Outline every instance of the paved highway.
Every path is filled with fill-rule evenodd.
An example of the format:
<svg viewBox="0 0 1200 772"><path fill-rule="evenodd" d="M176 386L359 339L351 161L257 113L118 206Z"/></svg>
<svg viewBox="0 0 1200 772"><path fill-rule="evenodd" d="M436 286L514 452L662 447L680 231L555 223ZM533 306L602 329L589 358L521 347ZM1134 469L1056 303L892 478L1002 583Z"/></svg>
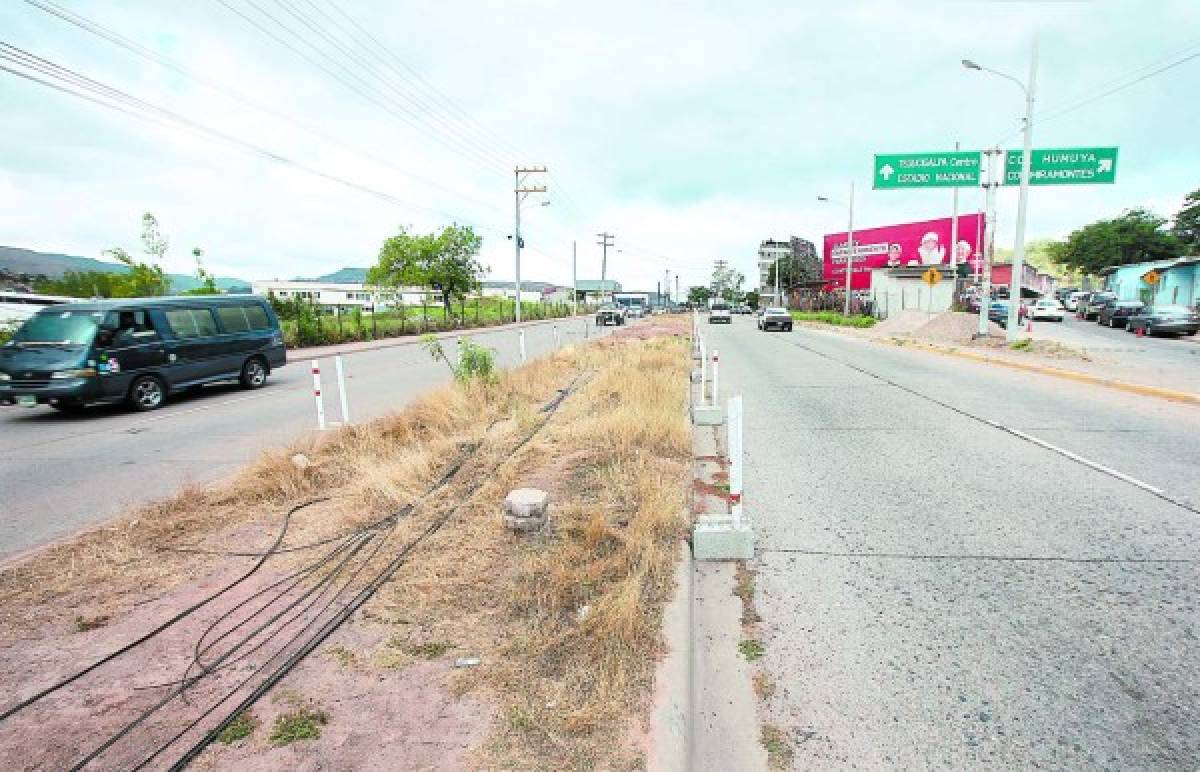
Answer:
<svg viewBox="0 0 1200 772"><path fill-rule="evenodd" d="M194 395L183 395L155 413L134 413L122 407L96 407L79 416L61 414L50 408L0 407L0 555L9 555L106 520L129 506L169 495L185 482L208 482L231 474L266 448L284 444L317 426L309 363L294 362L272 374L265 388L248 393L236 385L207 387ZM450 380L445 364L433 361L420 345L405 343L344 356L351 419L357 422L397 410L427 389ZM469 333L477 341L496 350L499 365L511 368L519 359L516 328ZM526 327L527 356L536 357L554 348L553 326L549 323L534 323ZM340 420L331 358L322 367L327 420ZM558 322L563 344L583 340L585 320L581 318ZM589 335L605 334L589 324Z"/></svg>
<svg viewBox="0 0 1200 772"><path fill-rule="evenodd" d="M796 749L795 768L1196 768L1200 763L1200 530L1200 410L1096 387L811 331L762 333L744 316L728 328L704 325L710 349L720 349L722 392L745 395L746 508L758 532L758 605L766 650L762 664L778 685L765 719L787 730Z"/></svg>

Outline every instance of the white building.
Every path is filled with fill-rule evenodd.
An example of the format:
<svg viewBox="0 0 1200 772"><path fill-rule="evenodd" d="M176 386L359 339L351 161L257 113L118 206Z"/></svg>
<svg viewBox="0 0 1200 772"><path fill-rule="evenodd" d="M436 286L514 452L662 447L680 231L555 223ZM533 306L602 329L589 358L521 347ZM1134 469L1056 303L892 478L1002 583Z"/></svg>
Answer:
<svg viewBox="0 0 1200 772"><path fill-rule="evenodd" d="M788 258L792 256L792 245L790 241L780 241L768 239L761 242L758 252L759 284L758 282L760 295L771 298L770 305L781 305L774 294L774 285L771 281L771 268L777 260Z"/></svg>
<svg viewBox="0 0 1200 772"><path fill-rule="evenodd" d="M420 305L423 301L429 305L441 304L441 297L439 293L415 287L393 288L380 288L368 287L361 283L345 283L310 281L290 281L271 280L252 282L253 294L264 296L273 295L281 300L302 299L326 310L362 308L389 308L400 304L409 305Z"/></svg>

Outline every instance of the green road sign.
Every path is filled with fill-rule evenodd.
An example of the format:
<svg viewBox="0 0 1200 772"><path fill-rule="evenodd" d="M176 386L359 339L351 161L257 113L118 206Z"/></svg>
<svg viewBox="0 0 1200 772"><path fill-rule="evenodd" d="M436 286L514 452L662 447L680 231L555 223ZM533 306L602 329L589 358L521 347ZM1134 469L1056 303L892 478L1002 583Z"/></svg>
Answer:
<svg viewBox="0 0 1200 772"><path fill-rule="evenodd" d="M1115 182L1115 177L1118 147L1082 147L1069 148L1033 149L1031 158L1030 185L1085 184L1110 184ZM1020 181L1022 150L1009 150L1006 155L1005 185L1018 185Z"/></svg>
<svg viewBox="0 0 1200 772"><path fill-rule="evenodd" d="M875 155L873 185L875 189L938 188L945 187L975 187L980 185L981 155L980 151L949 151L943 152Z"/></svg>

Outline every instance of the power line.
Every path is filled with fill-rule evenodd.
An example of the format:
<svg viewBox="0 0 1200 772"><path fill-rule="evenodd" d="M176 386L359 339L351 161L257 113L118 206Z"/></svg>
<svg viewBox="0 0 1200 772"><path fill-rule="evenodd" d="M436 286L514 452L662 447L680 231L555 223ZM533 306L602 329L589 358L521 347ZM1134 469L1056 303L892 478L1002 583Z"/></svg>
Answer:
<svg viewBox="0 0 1200 772"><path fill-rule="evenodd" d="M25 0L28 4L116 45L144 59L185 77L249 108L284 121L329 144L359 155L366 159L387 167L397 173L457 197L501 213L496 205L482 200L445 186L438 182L404 169L389 160L360 147L346 144L334 137L283 113L262 104L223 83L207 77L126 37L94 21L68 10L49 0Z"/></svg>

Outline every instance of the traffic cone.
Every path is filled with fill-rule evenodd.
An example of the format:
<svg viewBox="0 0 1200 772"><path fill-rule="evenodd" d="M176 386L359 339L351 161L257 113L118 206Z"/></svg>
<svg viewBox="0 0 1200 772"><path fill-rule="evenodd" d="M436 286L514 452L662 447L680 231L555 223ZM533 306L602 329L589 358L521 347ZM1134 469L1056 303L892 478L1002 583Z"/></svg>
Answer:
<svg viewBox="0 0 1200 772"><path fill-rule="evenodd" d="M1140 338L1141 338L1145 336L1145 328L1143 327L1139 327L1136 331L1136 336Z"/></svg>
<svg viewBox="0 0 1200 772"><path fill-rule="evenodd" d="M1033 331L1033 321L1031 317L1027 319L1026 332L1031 334Z"/></svg>

